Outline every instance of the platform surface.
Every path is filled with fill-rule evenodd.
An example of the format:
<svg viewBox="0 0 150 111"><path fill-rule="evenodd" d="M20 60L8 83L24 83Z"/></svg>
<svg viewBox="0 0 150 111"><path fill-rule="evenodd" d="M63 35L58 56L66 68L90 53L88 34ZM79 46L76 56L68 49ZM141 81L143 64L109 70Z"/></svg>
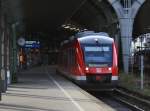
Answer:
<svg viewBox="0 0 150 111"><path fill-rule="evenodd" d="M100 101L83 90L71 82L67 80L63 77L58 75L55 70L55 66L43 66L41 67L33 68L29 70L23 71L19 74L19 81L17 84L13 84L9 86L7 93L3 94L2 99L0 103L0 111L116 111L101 101Z"/></svg>

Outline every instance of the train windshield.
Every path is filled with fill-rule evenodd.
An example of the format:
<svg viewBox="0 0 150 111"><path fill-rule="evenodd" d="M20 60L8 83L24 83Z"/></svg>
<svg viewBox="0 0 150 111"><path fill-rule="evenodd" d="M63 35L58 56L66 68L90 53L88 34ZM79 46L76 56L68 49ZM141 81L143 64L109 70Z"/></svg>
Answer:
<svg viewBox="0 0 150 111"><path fill-rule="evenodd" d="M83 48L84 52L84 56L85 64L90 67L107 67L112 66L112 44L103 44L99 45L84 45Z"/></svg>

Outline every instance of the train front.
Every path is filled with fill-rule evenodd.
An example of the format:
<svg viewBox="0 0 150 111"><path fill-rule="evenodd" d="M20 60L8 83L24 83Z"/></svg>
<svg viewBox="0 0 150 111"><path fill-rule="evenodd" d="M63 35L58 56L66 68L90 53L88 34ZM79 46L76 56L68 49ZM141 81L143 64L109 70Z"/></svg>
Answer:
<svg viewBox="0 0 150 111"><path fill-rule="evenodd" d="M89 83L100 83L104 85L116 85L116 84L118 80L118 70L117 57L117 53L115 44L113 39L109 37L95 35L91 36L93 35L81 38L78 39L80 43L80 46L82 50L83 59L84 63L84 67L83 69L86 76L86 82Z"/></svg>

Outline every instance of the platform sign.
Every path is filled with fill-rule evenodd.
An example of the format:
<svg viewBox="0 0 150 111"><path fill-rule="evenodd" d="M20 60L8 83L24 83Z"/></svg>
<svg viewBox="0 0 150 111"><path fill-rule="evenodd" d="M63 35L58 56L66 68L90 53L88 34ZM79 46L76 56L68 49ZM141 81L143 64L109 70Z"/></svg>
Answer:
<svg viewBox="0 0 150 111"><path fill-rule="evenodd" d="M27 48L40 48L40 42L38 41L25 41L25 43L24 47Z"/></svg>

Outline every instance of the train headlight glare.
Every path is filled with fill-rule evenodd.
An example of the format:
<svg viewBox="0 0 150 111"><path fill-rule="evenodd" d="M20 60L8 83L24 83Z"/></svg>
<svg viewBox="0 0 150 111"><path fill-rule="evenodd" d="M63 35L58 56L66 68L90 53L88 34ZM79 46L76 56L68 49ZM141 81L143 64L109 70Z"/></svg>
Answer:
<svg viewBox="0 0 150 111"><path fill-rule="evenodd" d="M109 71L113 70L111 69L113 68L108 68Z"/></svg>
<svg viewBox="0 0 150 111"><path fill-rule="evenodd" d="M87 67L84 69L87 71L90 69Z"/></svg>

